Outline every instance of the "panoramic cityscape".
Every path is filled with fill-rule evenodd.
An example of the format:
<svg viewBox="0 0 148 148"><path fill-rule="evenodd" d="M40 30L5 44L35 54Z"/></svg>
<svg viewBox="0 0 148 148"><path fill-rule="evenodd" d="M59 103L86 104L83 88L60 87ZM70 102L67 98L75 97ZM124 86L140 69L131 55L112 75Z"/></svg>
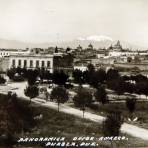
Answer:
<svg viewBox="0 0 148 148"><path fill-rule="evenodd" d="M68 148L72 147L105 148L148 148L148 44L148 32L147 27L148 23L147 0L142 1L138 0L133 1L107 0L103 1L99 0L90 1L90 0L71 1L65 0L58 1L48 0L27 1L23 0L10 2L7 0L4 2L0 1L0 16L1 20L0 27L0 122L0 147L9 148L9 147L18 148L25 147L34 148L51 147Z"/></svg>

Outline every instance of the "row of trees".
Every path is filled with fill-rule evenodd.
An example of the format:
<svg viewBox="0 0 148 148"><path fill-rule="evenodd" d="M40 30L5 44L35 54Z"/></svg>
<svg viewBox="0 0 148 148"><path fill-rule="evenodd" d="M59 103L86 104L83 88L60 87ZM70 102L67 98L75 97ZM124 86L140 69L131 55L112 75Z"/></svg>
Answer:
<svg viewBox="0 0 148 148"><path fill-rule="evenodd" d="M140 74L136 75L126 76L121 76L117 69L109 69L106 73L103 69L95 70L94 71L93 65L89 65L88 67L88 71L81 72L81 79L82 77L84 81L89 84L95 88L97 88L102 84L106 84L105 86L113 90L115 90L118 95L120 95L126 92L131 93L135 93L140 95L143 94L147 96L148 96L148 79L147 77Z"/></svg>
<svg viewBox="0 0 148 148"><path fill-rule="evenodd" d="M106 79L106 72L102 69L97 70L97 71L95 70L93 65L89 64L91 65L88 65L88 70L87 70L83 72L82 71L77 69L73 71L73 74L74 82L80 84L85 84L85 83L89 84L94 87L97 88L99 83L104 83Z"/></svg>
<svg viewBox="0 0 148 148"><path fill-rule="evenodd" d="M98 85L106 84L104 85L110 89L115 90L118 95L124 94L126 92L131 93L135 93L140 95L143 94L147 96L148 94L148 79L147 77L140 74L136 75L126 76L121 76L117 69L109 69L106 73L106 71L102 69L96 70L94 69L93 65L90 64L88 67L88 70L83 72L79 70L77 70L73 71L74 82L77 83L82 84L86 83L91 85L92 87L97 88L100 86Z"/></svg>
<svg viewBox="0 0 148 148"><path fill-rule="evenodd" d="M19 68L12 68L7 71L7 74L10 79L15 80L19 80L17 81L27 79L29 84L32 85L38 80L42 81L45 80L52 80L53 82L54 83L60 85L65 85L65 84L68 80L68 78L69 76L61 70L62 71L54 71L54 73L50 73L50 71L45 69L46 68L38 69L33 69L35 70L31 69L21 68L17 67ZM15 78L18 77L17 79Z"/></svg>
<svg viewBox="0 0 148 148"><path fill-rule="evenodd" d="M94 94L95 98L95 100L93 100L93 95L91 91L89 91L81 86L80 85L77 92L77 96L76 94L73 99L75 106L79 107L83 112L83 116L84 116L85 108L88 107L95 101L102 103L103 105L108 102L107 94L103 86L100 86L96 91ZM68 91L62 86L58 86L54 88L53 88L50 95L50 100L58 103L58 112L59 110L60 103L64 103L68 101L69 97ZM35 84L33 85L29 85L28 83L28 85L24 91L24 94L28 97L30 98L30 102L31 104L31 100L39 95L39 89Z"/></svg>
<svg viewBox="0 0 148 148"><path fill-rule="evenodd" d="M91 107L91 105L95 102L93 101L99 102L103 105L109 102L106 92L103 86L100 86L93 95L90 91L86 89L81 86L79 86L79 88L76 95L75 95L73 99L74 105L82 110L83 114L83 118L85 113L86 107ZM68 101L69 98L67 90L63 87L59 86L54 88L53 89L50 96L51 101L56 101L58 104L58 112L59 110L60 103L64 103ZM131 114L134 112L135 108L136 100L134 99L127 98L126 101L126 105L128 109ZM94 100L93 98L94 95Z"/></svg>
<svg viewBox="0 0 148 148"><path fill-rule="evenodd" d="M123 80L123 78L121 77L119 78L118 79L107 82L107 87L115 91L116 91L117 95L121 95L125 93L126 92L131 93L135 93L140 95L144 94L144 95L148 96L148 90L147 92L148 88L148 80L143 81L139 81L135 83L132 83L128 81Z"/></svg>
<svg viewBox="0 0 148 148"><path fill-rule="evenodd" d="M60 71L54 71L54 73L52 74L47 70L43 68L39 69L33 69L35 70L23 68L17 67L19 68L12 68L7 71L7 74L10 79L14 79L16 73L20 76L21 76L26 79L32 79L32 82L35 78L36 80L38 77L42 80L44 79L49 80L53 80L53 82L58 84L61 85L65 84L68 81L69 75L65 74L62 70ZM83 72L77 69L73 71L73 75L74 81L75 83L82 84L87 83L97 88L99 83L104 83L106 79L110 79L117 76L113 76L116 74L114 69L113 71L112 69L106 73L103 69L100 69L96 71L93 65L91 64L89 65L88 66L88 70L87 70Z"/></svg>
<svg viewBox="0 0 148 148"><path fill-rule="evenodd" d="M73 99L74 105L82 110L83 114L83 118L85 113L86 107L91 107L94 101L99 102L103 105L109 102L107 95L107 94L104 87L102 86L98 87L94 94L88 90L84 88L81 86L79 86L79 88L76 95L75 95ZM61 103L64 103L68 101L69 99L69 95L67 90L62 86L58 86L52 89L50 96L50 100L53 101L57 102L58 106L58 110L59 112L59 107ZM37 86L35 85L28 85L24 91L25 95L30 98L30 102L31 104L31 100L39 95L39 90ZM133 113L135 109L136 99L132 99L128 98L126 100L126 105L128 109L131 114ZM93 98L94 95L94 100Z"/></svg>
<svg viewBox="0 0 148 148"><path fill-rule="evenodd" d="M86 83L97 89L100 85L105 84L105 86L111 89L116 91L118 95L120 95L126 92L130 93L145 94L147 97L148 93L148 90L147 92L148 86L148 78L142 75L130 76L121 76L118 71L119 70L113 69L109 69L107 72L104 70L103 69L95 70L93 65L89 64L91 65L88 65L88 70L87 70L83 72L77 69L73 71L72 75L74 79L73 81L81 85ZM22 68L15 68L8 70L7 75L8 75L10 79L17 80L22 80L27 79L29 84L30 85L34 84L37 79L41 80L41 81L45 79L48 80L52 80L53 83L60 85L65 85L66 82L69 81L69 75L66 74L62 71L54 71L54 73L52 74L47 70L43 68L41 69L36 69L34 70ZM136 83L131 83L130 81L134 81ZM16 73L18 74L16 77Z"/></svg>

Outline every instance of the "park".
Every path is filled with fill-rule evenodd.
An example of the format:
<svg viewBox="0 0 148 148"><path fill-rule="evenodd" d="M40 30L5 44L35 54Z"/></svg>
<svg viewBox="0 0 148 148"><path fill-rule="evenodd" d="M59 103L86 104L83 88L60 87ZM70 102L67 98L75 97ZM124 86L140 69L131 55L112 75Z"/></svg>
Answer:
<svg viewBox="0 0 148 148"><path fill-rule="evenodd" d="M62 71L56 71L52 74L44 69L40 69L30 70L18 68L8 70L6 76L2 75L0 79L1 83L0 90L0 99L2 107L1 108L1 116L3 120L1 128L2 134L1 138L7 140L9 137L15 145L17 145L16 140L17 136L20 135L24 136L28 133L30 137L36 133L41 136L65 136L69 139L73 138L77 136L78 140L83 140L88 137L93 137L124 136L128 138L128 140L107 140L103 143L98 142L100 146L108 147L133 145L141 145L138 139L133 144L133 139L142 138L142 145L146 146L148 137L143 132L148 132L147 129L148 120L147 113L148 112L147 105L148 105L147 98L148 78L142 75L128 76L121 76L117 69L110 69L106 72L104 69L95 70L93 65L88 65L88 70L83 72L79 70L74 70L70 76ZM137 133L129 128L138 129ZM4 109L3 104L7 105ZM42 143L38 145L42 146L44 144ZM18 126L18 131L15 131ZM5 145L10 144L6 142ZM9 127L11 130L8 131Z"/></svg>

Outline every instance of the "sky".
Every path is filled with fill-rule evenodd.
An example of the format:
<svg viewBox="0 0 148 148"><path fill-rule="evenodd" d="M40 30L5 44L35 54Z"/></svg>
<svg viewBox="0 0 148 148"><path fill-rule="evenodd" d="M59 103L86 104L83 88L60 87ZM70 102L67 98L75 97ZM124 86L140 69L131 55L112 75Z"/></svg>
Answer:
<svg viewBox="0 0 148 148"><path fill-rule="evenodd" d="M0 38L12 40L17 40L27 42L39 43L44 42L57 42L74 40L80 37L86 38L93 35L110 37L114 40L122 40L131 43L143 46L148 46L148 0L0 0Z"/></svg>

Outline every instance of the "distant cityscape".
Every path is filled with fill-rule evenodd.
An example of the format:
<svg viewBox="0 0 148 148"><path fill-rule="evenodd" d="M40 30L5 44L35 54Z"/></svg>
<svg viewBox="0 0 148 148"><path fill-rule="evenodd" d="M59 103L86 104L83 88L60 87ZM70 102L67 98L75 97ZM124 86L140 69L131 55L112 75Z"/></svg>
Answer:
<svg viewBox="0 0 148 148"><path fill-rule="evenodd" d="M131 50L127 48L123 48L122 43L118 40L115 44L111 44L108 48L100 48L98 49L94 48L93 44L89 43L87 48L83 48L80 44L75 49L70 47L65 48L61 48L57 46L55 47L41 48L37 48L15 49L0 49L0 71L5 73L8 69L16 67L31 69L39 68L43 68L43 67L51 71L52 72L57 69L64 70L65 72L69 72L75 69L78 69L83 71L87 69L88 64L93 64L96 69L102 68L106 69L111 67L114 68L118 69L121 74L136 74L141 72L142 74L147 75L148 69L148 50L143 50L137 51Z"/></svg>

